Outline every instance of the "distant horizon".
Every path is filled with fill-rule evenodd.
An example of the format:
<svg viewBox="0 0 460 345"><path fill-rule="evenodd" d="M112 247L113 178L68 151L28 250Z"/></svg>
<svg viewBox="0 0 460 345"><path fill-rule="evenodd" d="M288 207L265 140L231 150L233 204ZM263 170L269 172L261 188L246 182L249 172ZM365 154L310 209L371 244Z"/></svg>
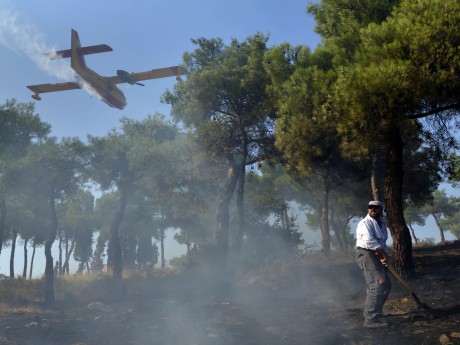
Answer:
<svg viewBox="0 0 460 345"><path fill-rule="evenodd" d="M177 230L173 232L170 231L166 233L165 246L165 259L168 263L172 259L186 254L186 245L177 243L174 239L174 234L178 232ZM428 219L427 223L424 227L414 226L416 236L419 241L430 238L435 238L435 244L440 243L440 236L438 228L432 229L436 225L433 219ZM39 278L43 276L45 272L45 265L44 246L36 248L32 278ZM0 273L8 277L10 273L10 266L11 245L4 245L0 257ZM18 240L16 245L14 266L15 274L15 278L22 277L24 257L23 244L17 244L21 241ZM307 230L303 232L303 238L307 240L305 244L314 245L320 245L321 241L320 236L320 231L315 231ZM53 243L52 250L53 259L55 264L59 257L58 244L58 239ZM69 263L69 268L70 274L76 273L78 266L78 262L74 261L72 253ZM28 247L28 255L27 280L29 276L30 263L32 252L32 247ZM452 241L456 240L455 236L446 230L444 234L446 241ZM390 234L388 244L392 245L392 239ZM351 233L354 233L354 229L352 226ZM159 248L159 241L155 241ZM159 268L160 262L155 266ZM428 227L430 230L424 229ZM432 235L430 231L434 232Z"/></svg>
<svg viewBox="0 0 460 345"><path fill-rule="evenodd" d="M165 241L165 259L167 262L172 259L180 256L186 253L186 245L177 243L174 239L174 234L178 232L177 230L173 231L167 231ZM44 245L36 248L32 278L37 278L43 276L45 272L45 264ZM17 244L20 242L18 234L18 239L16 244L14 266L15 274L15 278L22 277L24 258L24 248L23 244ZM2 274L9 277L10 271L10 267L11 245L9 245L5 246L5 242L0 257L0 275ZM59 257L58 240L55 240L52 247L52 251L54 266ZM76 273L78 268L78 263L73 258L73 252L69 261L69 270L70 274ZM27 280L29 276L30 266L30 262L33 248L29 245L28 250ZM155 240L155 242L159 249L160 245L160 242ZM11 244L11 240L6 243ZM104 264L106 264L106 260L104 260ZM159 256L159 261L162 259ZM157 266L161 263L158 263Z"/></svg>

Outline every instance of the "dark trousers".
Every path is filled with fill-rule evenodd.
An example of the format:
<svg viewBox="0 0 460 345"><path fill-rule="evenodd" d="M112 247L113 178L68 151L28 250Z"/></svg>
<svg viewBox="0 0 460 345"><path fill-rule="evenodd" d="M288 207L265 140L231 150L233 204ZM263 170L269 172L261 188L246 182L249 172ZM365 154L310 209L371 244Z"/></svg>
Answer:
<svg viewBox="0 0 460 345"><path fill-rule="evenodd" d="M357 249L356 256L356 261L363 272L365 280L367 284L367 292L364 310L363 314L366 321L371 321L381 316L383 308L383 306L387 299L391 289L391 282L385 267L381 263L379 257L372 251L361 249Z"/></svg>

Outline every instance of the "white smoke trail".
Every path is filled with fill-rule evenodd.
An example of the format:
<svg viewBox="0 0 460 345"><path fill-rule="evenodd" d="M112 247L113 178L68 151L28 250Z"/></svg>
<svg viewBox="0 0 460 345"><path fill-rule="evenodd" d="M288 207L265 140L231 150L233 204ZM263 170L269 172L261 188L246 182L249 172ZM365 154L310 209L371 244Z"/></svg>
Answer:
<svg viewBox="0 0 460 345"><path fill-rule="evenodd" d="M55 60L51 61L43 54L57 51L54 47L50 47L46 44L44 35L37 30L34 26L28 23L25 19L21 18L20 14L14 10L11 2L7 0L0 0L0 44L19 55L24 55L31 59L43 71L62 80L69 80L73 79L74 73L70 67L68 61L60 60Z"/></svg>

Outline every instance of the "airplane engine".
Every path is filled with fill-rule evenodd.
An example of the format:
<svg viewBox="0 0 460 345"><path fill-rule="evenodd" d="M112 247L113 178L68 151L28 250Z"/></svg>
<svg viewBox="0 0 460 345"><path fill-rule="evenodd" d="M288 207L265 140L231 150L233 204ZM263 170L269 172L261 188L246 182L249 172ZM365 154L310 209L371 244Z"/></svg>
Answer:
<svg viewBox="0 0 460 345"><path fill-rule="evenodd" d="M31 96L31 97L36 100L39 101L41 100L41 98L38 93L36 93Z"/></svg>
<svg viewBox="0 0 460 345"><path fill-rule="evenodd" d="M132 85L137 85L144 86L144 84L139 83L134 80L129 72L122 70L117 70L117 74L120 79L124 82L128 83Z"/></svg>

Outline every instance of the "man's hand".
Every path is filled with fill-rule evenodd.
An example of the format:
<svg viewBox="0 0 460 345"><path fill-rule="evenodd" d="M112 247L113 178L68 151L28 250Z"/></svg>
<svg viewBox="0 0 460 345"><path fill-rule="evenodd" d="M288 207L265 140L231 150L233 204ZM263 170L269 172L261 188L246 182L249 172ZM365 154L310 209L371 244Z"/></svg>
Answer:
<svg viewBox="0 0 460 345"><path fill-rule="evenodd" d="M385 266L388 264L388 255L385 250L379 249L377 249L375 253L375 254L379 256L381 264Z"/></svg>

